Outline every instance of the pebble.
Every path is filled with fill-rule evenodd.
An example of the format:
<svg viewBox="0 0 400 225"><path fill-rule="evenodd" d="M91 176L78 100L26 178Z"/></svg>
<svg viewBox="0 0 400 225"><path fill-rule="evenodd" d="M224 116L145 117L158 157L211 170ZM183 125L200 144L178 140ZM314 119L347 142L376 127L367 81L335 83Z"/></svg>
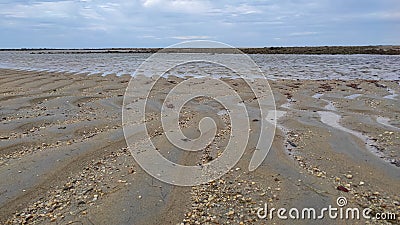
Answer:
<svg viewBox="0 0 400 225"><path fill-rule="evenodd" d="M349 190L345 187L341 185L337 187L337 191L338 190L345 192L349 192Z"/></svg>

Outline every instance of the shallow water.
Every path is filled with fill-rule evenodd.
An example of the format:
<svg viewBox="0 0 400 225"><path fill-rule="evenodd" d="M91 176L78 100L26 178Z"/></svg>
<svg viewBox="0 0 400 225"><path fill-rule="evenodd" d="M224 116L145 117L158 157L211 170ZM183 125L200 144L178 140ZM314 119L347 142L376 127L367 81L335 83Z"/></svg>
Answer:
<svg viewBox="0 0 400 225"><path fill-rule="evenodd" d="M375 146L377 146L377 143L372 140L365 135L359 132L350 129L345 127L340 124L341 116L335 113L327 111L319 111L317 112L320 116L322 124L323 123L327 125L342 131L350 134L362 140L365 144L367 149L373 153L374 153L380 157L383 158L383 154L376 149Z"/></svg>
<svg viewBox="0 0 400 225"><path fill-rule="evenodd" d="M325 95L322 93L317 93L315 94L311 97L318 99L319 99L327 103L324 108L329 111L337 111L336 107L335 106L332 101L331 101L324 99L320 98Z"/></svg>
<svg viewBox="0 0 400 225"><path fill-rule="evenodd" d="M383 117L379 116L376 119L377 122L387 127L389 127L393 129L394 130L400 130L400 128L395 126L391 124L390 123L390 119L388 118Z"/></svg>
<svg viewBox="0 0 400 225"><path fill-rule="evenodd" d="M363 95L361 94L351 94L353 95L346 96L345 99L349 99L353 100Z"/></svg>
<svg viewBox="0 0 400 225"><path fill-rule="evenodd" d="M267 78L274 79L339 79L343 80L354 79L395 80L400 79L400 56L380 55L270 55L256 54L250 56L257 64ZM0 53L0 68L9 68L29 70L48 71L62 71L78 73L99 74L105 75L110 74L114 74L121 75L125 74L134 75L136 70L151 54L147 53L119 53L53 54L31 54L28 52L6 51ZM176 70L177 76L210 76L214 75L212 70L203 70L198 66L188 65ZM180 54L180 57L190 60L192 54ZM217 75L225 77L232 77L231 73ZM209 54L202 54L206 57L217 57ZM235 60L235 57L230 57L231 60ZM252 72L253 71L249 71L249 76Z"/></svg>
<svg viewBox="0 0 400 225"><path fill-rule="evenodd" d="M396 94L394 90L389 88L387 88L387 89L390 94L383 97L383 98L395 100L398 95L399 94Z"/></svg>

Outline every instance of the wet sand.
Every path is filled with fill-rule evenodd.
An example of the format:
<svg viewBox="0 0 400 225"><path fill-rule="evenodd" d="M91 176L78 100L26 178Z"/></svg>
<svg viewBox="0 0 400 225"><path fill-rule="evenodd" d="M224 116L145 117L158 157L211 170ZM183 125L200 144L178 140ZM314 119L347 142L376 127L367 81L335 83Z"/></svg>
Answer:
<svg viewBox="0 0 400 225"><path fill-rule="evenodd" d="M396 81L374 81L358 80L348 81L328 80L314 81L280 80L270 81L278 111L285 115L278 120L278 127L271 150L263 164L252 173L247 170L256 142L257 135L250 135L250 141L244 156L230 172L214 182L196 187L175 187L158 181L145 173L135 161L127 148L122 129L121 110L124 92L131 77L108 76L9 70L0 70L0 120L0 224L26 223L91 224L160 224L194 224L198 223L221 224L265 224L265 220L257 218L256 211L267 201L270 207L325 207L336 204L336 197L343 196L347 198L349 207L372 208L373 212L395 212L399 218L400 200L400 148L400 100L396 93L400 93L400 84ZM194 155L187 153L174 153L174 147L162 150L164 155L185 164L200 164L217 157L229 138L229 126L224 115L217 114L223 109L206 99L198 99L187 106L181 119L182 128L189 137L196 137L198 123L205 115L214 117L218 125L218 138L204 151ZM164 94L182 79L172 77L162 80L153 98L149 99L151 112L160 108ZM150 134L155 142L162 146L167 144L155 112L154 119L147 122ZM225 80L237 90L251 108L253 96L239 80ZM251 126L256 130L259 126L259 121L252 119ZM326 220L325 224L340 224L345 221ZM367 221L373 223L400 223L396 221ZM304 220L295 222L306 225L311 222ZM365 220L350 222L364 224ZM286 224L276 219L275 224Z"/></svg>

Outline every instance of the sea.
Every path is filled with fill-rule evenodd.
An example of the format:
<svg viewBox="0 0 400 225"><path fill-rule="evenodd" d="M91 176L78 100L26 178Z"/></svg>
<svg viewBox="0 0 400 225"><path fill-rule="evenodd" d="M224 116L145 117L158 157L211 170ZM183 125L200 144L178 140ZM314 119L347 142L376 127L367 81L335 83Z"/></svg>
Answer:
<svg viewBox="0 0 400 225"><path fill-rule="evenodd" d="M269 79L302 79L310 80L329 79L350 80L357 79L380 80L400 80L400 55L314 55L278 54L274 55L258 54L248 55L258 69ZM152 54L148 53L82 53L77 54L55 53L33 54L29 51L0 51L0 68L40 71L63 72L106 75L113 74L119 76L127 74L135 77L137 70ZM188 68L191 76L205 76L210 74L209 70L206 75L201 70L196 71L196 68ZM191 53L178 56L189 60L197 54L203 54L208 55L205 53ZM189 75L180 70L179 74L173 74L177 76L182 76ZM230 60L235 63L236 58L233 54ZM232 74L227 73L219 76L230 77Z"/></svg>

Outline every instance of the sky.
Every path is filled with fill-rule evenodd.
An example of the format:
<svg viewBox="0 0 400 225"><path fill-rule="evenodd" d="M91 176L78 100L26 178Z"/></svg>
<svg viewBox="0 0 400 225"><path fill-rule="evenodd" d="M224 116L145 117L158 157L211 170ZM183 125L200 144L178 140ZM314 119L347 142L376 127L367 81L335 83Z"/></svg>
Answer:
<svg viewBox="0 0 400 225"><path fill-rule="evenodd" d="M164 47L184 41L193 40L212 40L226 43L236 47L295 46L356 45L381 45L400 44L400 0L255 0L251 1L233 0L121 0L114 1L98 0L0 0L0 48L95 48L118 47Z"/></svg>

